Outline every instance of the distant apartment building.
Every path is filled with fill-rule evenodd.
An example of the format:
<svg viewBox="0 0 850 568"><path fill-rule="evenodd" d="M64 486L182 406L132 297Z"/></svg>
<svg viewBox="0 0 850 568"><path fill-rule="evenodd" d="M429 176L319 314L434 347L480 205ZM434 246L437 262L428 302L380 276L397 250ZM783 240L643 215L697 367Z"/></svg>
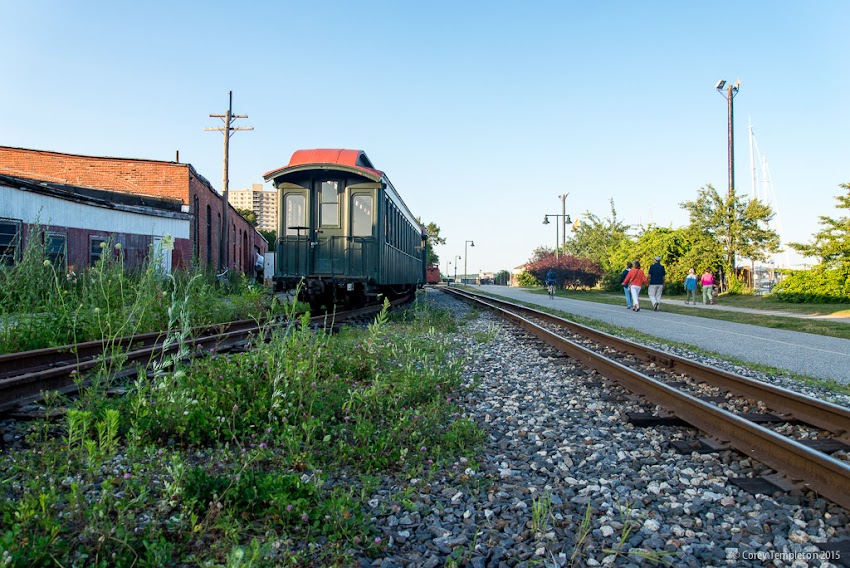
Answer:
<svg viewBox="0 0 850 568"><path fill-rule="evenodd" d="M262 184L252 184L252 189L230 190L228 197L230 204L235 208L251 210L257 215L257 228L263 230L272 231L277 229L278 195L277 191L269 190L264 190Z"/></svg>

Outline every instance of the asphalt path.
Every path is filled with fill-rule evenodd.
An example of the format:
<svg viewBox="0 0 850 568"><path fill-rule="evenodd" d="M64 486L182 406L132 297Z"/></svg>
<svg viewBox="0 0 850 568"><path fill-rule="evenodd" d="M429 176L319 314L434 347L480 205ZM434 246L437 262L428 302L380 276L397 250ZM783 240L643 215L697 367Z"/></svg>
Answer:
<svg viewBox="0 0 850 568"><path fill-rule="evenodd" d="M634 329L651 336L695 346L701 349L727 355L742 361L767 365L818 379L831 380L845 384L850 383L850 340L692 316L663 312L663 304L658 312L652 311L648 298L642 297L640 313L626 309L624 300L621 306L557 297L553 298L521 289L502 286L485 285L478 287L481 291L528 303L551 307L560 311ZM699 304L694 310L705 309Z"/></svg>

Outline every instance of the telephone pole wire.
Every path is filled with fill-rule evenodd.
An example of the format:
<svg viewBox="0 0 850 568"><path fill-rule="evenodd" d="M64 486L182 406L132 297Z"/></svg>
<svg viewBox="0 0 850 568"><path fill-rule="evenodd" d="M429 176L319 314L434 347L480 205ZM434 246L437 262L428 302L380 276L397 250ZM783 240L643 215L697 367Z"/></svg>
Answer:
<svg viewBox="0 0 850 568"><path fill-rule="evenodd" d="M253 130L253 127L236 127L230 126L235 119L248 118L248 115L234 115L232 112L232 90L229 93L229 107L226 114L210 114L209 116L215 118L221 118L224 123L224 127L214 128L205 128L204 131L219 131L224 133L224 155L223 178L222 209L222 226L220 227L219 244L219 269L228 268L229 236L228 214L229 206L228 196L229 194L229 139L233 131L248 130Z"/></svg>

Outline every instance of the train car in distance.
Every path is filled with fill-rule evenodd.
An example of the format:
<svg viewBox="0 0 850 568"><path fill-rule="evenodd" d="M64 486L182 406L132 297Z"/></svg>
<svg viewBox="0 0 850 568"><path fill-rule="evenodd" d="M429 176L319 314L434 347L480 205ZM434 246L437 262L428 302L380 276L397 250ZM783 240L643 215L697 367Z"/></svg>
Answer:
<svg viewBox="0 0 850 568"><path fill-rule="evenodd" d="M414 290L425 282L426 234L384 173L376 169L363 151L344 149L312 149L296 151L286 166L270 171L263 176L266 181L271 181L279 193L278 237L275 244L276 266L274 280L276 290L291 290L301 286L299 296L315 309L340 304L351 307L382 301L383 297L396 298Z"/></svg>
<svg viewBox="0 0 850 568"><path fill-rule="evenodd" d="M429 265L426 269L426 284L435 284L439 283L440 279L439 265Z"/></svg>

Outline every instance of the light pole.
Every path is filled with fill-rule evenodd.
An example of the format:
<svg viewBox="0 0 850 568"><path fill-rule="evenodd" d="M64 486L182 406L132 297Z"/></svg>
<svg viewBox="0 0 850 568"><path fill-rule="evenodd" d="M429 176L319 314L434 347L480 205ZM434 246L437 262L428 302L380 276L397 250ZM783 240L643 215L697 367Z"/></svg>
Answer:
<svg viewBox="0 0 850 568"><path fill-rule="evenodd" d="M451 261L446 261L446 271L445 271L447 283L449 280L449 275L448 277L449 271L449 266L452 264Z"/></svg>
<svg viewBox="0 0 850 568"><path fill-rule="evenodd" d="M459 255L458 254L455 258L454 269L454 281L456 284L457 280L457 260L463 258Z"/></svg>
<svg viewBox="0 0 850 568"><path fill-rule="evenodd" d="M475 246L473 241L468 239L465 243L464 267L464 279L467 274L467 262L468 258L467 247L468 244L473 247Z"/></svg>
<svg viewBox="0 0 850 568"><path fill-rule="evenodd" d="M728 189L729 207L733 207L734 189L734 141L733 110L733 100L739 90L740 84L740 80L736 80L734 84L729 84L724 94L725 80L721 80L716 83L715 88L728 102ZM733 237L730 229L726 237L727 251L727 267L731 272L733 277L735 273L735 253L731 250L733 246ZM732 215L734 214L730 209L729 213L730 217L729 222L732 223ZM726 281L728 282L729 276L727 274Z"/></svg>
<svg viewBox="0 0 850 568"><path fill-rule="evenodd" d="M562 202L562 215L563 219L562 232L562 242L565 246L566 240L566 226L568 222L567 220L568 218L566 214L565 202L567 197L568 197L569 193L566 193L558 196Z"/></svg>
<svg viewBox="0 0 850 568"><path fill-rule="evenodd" d="M564 235L564 244L565 242L565 237L566 225L572 222L569 215L565 214L546 214L544 218L543 224L545 225L550 224L549 217L562 218L564 219L563 223ZM559 253L559 242L558 240L559 234L557 223L556 226L556 241L555 256L557 260Z"/></svg>
<svg viewBox="0 0 850 568"><path fill-rule="evenodd" d="M739 91L740 81L738 80L733 84L729 84L725 93L723 90L726 84L726 80L721 80L716 83L715 87L718 93L722 95L728 103L728 189L730 198L734 192L734 138L733 115L733 100Z"/></svg>

